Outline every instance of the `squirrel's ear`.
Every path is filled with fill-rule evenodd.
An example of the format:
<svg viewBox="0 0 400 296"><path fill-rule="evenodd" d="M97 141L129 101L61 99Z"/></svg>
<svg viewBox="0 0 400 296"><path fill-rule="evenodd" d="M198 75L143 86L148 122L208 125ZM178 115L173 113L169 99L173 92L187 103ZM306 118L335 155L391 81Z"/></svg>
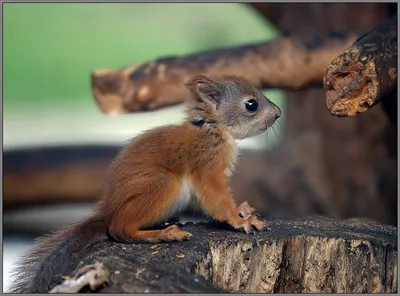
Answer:
<svg viewBox="0 0 400 296"><path fill-rule="evenodd" d="M214 104L218 103L220 99L221 93L220 85L216 82L206 76L202 75L200 75L192 78L187 81L186 81L185 85L193 92L198 95L199 98L202 99L209 101Z"/></svg>

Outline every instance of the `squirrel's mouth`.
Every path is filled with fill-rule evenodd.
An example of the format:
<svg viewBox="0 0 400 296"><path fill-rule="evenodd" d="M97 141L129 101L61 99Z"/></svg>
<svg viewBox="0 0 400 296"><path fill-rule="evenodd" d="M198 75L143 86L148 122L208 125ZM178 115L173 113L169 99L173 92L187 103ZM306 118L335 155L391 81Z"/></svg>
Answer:
<svg viewBox="0 0 400 296"><path fill-rule="evenodd" d="M257 134L260 134L264 132L269 128L271 128L276 121L276 120L265 119L264 124L258 131Z"/></svg>
<svg viewBox="0 0 400 296"><path fill-rule="evenodd" d="M260 128L257 132L257 135L262 133L266 131L270 126L268 125L264 125L264 126Z"/></svg>
<svg viewBox="0 0 400 296"><path fill-rule="evenodd" d="M274 124L276 120L272 119L273 120L269 119L265 119L264 124L264 130L268 129L270 127Z"/></svg>

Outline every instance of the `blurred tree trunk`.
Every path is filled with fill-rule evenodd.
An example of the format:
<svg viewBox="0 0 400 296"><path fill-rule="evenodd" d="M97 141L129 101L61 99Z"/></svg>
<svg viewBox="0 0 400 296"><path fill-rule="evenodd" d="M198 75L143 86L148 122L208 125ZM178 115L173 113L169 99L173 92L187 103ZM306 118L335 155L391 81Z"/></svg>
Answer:
<svg viewBox="0 0 400 296"><path fill-rule="evenodd" d="M280 213L306 215L312 213L318 213L337 218L356 216L364 216L387 223L397 224L397 128L390 124L381 104L363 114L349 118L336 117L329 114L325 101L325 95L322 88L288 91L285 110L284 135L283 141L270 152L245 155L239 165L233 181L234 190L238 198L253 196L259 197L252 202L263 212L269 214ZM326 30L351 30L363 34L386 21L393 12L393 6L386 4L313 4L273 4L261 3L252 5L280 30L291 35L303 34L311 36ZM397 108L397 101L394 97L391 106Z"/></svg>

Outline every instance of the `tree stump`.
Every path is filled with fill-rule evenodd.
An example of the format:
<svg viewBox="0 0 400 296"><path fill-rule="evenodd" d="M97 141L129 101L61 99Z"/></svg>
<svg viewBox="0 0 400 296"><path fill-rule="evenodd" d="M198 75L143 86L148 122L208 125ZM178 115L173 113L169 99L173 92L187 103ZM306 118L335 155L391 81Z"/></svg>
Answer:
<svg viewBox="0 0 400 296"><path fill-rule="evenodd" d="M275 218L269 221L269 231L246 234L242 232L236 232L222 224L210 223L186 223L182 228L194 234L190 241L152 245L148 244L123 244L110 241L104 241L93 244L64 267L60 262L59 273L53 280L53 286L62 282L61 276L73 275L75 271L85 266L96 262L103 263L110 273L109 283L98 291L106 293L196 293L219 292L268 293L274 292L281 293L397 293L397 228L364 219L353 219L339 221L315 215L306 219L288 220Z"/></svg>

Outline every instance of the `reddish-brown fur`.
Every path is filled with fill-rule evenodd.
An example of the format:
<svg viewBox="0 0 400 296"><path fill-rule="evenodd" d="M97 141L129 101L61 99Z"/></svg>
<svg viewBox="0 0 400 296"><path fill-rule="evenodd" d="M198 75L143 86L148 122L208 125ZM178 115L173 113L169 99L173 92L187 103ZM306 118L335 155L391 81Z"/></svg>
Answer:
<svg viewBox="0 0 400 296"><path fill-rule="evenodd" d="M147 230L143 229L167 219L190 203L194 199L208 215L219 221L228 223L234 228L250 232L252 228L263 230L266 225L254 215L255 209L244 203L237 207L233 199L229 184L229 179L235 164L237 156L236 139L253 136L263 131L272 124L280 114L280 110L245 80L235 77L226 77L211 79L204 76L199 76L190 80L187 85L194 95L188 101L188 119L180 125L160 127L146 132L133 139L118 155L108 169L103 183L101 199L90 217L86 220L45 239L25 256L17 272L17 279L11 290L15 292L44 292L48 291L57 261L66 260L74 252L79 252L89 244L107 234L117 241L130 243L137 241L150 242L186 240L191 235L175 225L159 230ZM259 106L258 112L249 112L244 106L248 99L257 99ZM45 248L46 243L51 244Z"/></svg>

